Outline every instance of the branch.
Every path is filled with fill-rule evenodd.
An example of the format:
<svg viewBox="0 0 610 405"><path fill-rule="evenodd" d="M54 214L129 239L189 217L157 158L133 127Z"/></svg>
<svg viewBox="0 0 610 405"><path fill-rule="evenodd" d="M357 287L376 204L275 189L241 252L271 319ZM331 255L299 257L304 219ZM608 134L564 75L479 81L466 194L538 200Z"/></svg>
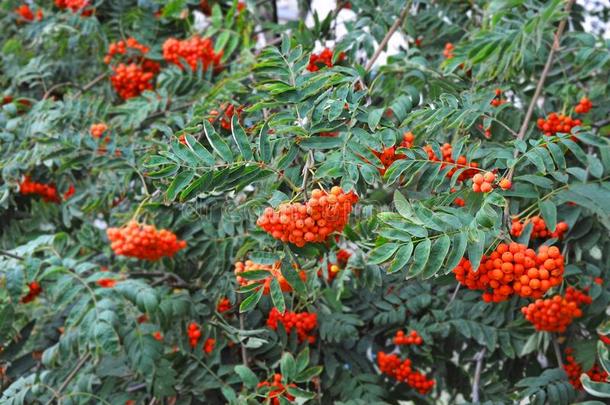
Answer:
<svg viewBox="0 0 610 405"><path fill-rule="evenodd" d="M458 283L455 288L453 293L450 299L445 308L445 311L447 311L450 306L457 296L458 291L460 290L461 285L462 284Z"/></svg>
<svg viewBox="0 0 610 405"><path fill-rule="evenodd" d="M242 361L243 365L248 366L249 361L248 358L247 350L243 342L243 341L240 340L241 352ZM239 312L239 320L240 330L243 331L245 327L244 318L244 314L241 312ZM238 293L238 299L237 306L239 309L239 307L241 303L241 298Z"/></svg>
<svg viewBox="0 0 610 405"><path fill-rule="evenodd" d="M563 369L563 363L562 358L561 351L557 337L554 333L551 338L556 358L558 366L558 367Z"/></svg>
<svg viewBox="0 0 610 405"><path fill-rule="evenodd" d="M379 45L372 57L367 64L365 68L367 72L371 69L390 39L405 19L411 6L411 1L408 1L405 5L398 18L394 22L385 36Z"/></svg>
<svg viewBox="0 0 610 405"><path fill-rule="evenodd" d="M20 256L4 250L0 250L0 255L1 255L12 258L18 260L24 260L24 257Z"/></svg>
<svg viewBox="0 0 610 405"><path fill-rule="evenodd" d="M78 372L85 364L89 359L90 355L90 353L85 353L87 354L83 355L76 365L75 367L70 373L66 379L62 384L57 391L58 394L62 394L61 393L69 384L74 378L77 374ZM53 399L50 399L47 403L46 405L51 405Z"/></svg>
<svg viewBox="0 0 610 405"><path fill-rule="evenodd" d="M79 97L83 92L87 91L97 84L100 81L104 79L107 75L107 73L106 72L99 75L90 82L86 84L76 93L75 92L74 98Z"/></svg>
<svg viewBox="0 0 610 405"><path fill-rule="evenodd" d="M476 362L475 372L474 379L472 387L472 402L475 403L481 402L479 400L479 394L480 380L482 371L483 361L486 351L485 347L475 354L474 359Z"/></svg>

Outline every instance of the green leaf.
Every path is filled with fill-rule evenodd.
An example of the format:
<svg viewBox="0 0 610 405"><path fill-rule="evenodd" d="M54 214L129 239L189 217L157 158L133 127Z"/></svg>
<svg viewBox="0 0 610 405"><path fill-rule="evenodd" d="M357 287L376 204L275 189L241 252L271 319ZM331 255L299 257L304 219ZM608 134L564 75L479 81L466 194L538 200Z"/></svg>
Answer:
<svg viewBox="0 0 610 405"><path fill-rule="evenodd" d="M539 202L539 207L543 218L549 231L554 232L556 228L557 222L557 209L554 203L548 200L544 200Z"/></svg>
<svg viewBox="0 0 610 405"><path fill-rule="evenodd" d="M288 386L287 388L287 392L293 396L297 398L304 398L311 399L316 397L315 393L301 389L302 388Z"/></svg>
<svg viewBox="0 0 610 405"><path fill-rule="evenodd" d="M414 249L414 245L410 239L407 243L401 244L401 246L398 250L392 262L387 271L390 274L398 271L404 268L411 257L412 253Z"/></svg>
<svg viewBox="0 0 610 405"><path fill-rule="evenodd" d="M583 373L580 377L580 381L581 381L584 389L590 394L597 397L610 398L610 383L604 382L596 382L592 381L588 375Z"/></svg>
<svg viewBox="0 0 610 405"><path fill-rule="evenodd" d="M295 378L296 374L296 365L295 360L291 353L287 352L284 352L281 358L280 363L280 367L282 378L286 381L291 381Z"/></svg>
<svg viewBox="0 0 610 405"><path fill-rule="evenodd" d="M283 260L281 266L281 272L285 279L296 292L301 295L307 295L307 289L305 284L301 278L299 274L287 260Z"/></svg>
<svg viewBox="0 0 610 405"><path fill-rule="evenodd" d="M309 347L306 346L297 356L296 361L296 372L298 373L302 372L306 368L309 363L309 353L310 355Z"/></svg>
<svg viewBox="0 0 610 405"><path fill-rule="evenodd" d="M186 170L177 175L168 187L166 192L166 196L168 200L173 201L176 197L191 181L195 175L194 171Z"/></svg>
<svg viewBox="0 0 610 405"><path fill-rule="evenodd" d="M240 305L240 313L246 312L254 308L263 295L264 288L261 286L254 292L243 300Z"/></svg>
<svg viewBox="0 0 610 405"><path fill-rule="evenodd" d="M413 260L408 272L407 278L418 276L424 269L428 261L431 249L431 239L426 238L417 245L414 252Z"/></svg>
<svg viewBox="0 0 610 405"><path fill-rule="evenodd" d="M468 258L470 261L473 269L478 269L484 251L485 241L485 233L481 230L475 229L471 229L468 233L470 242L467 248L468 254Z"/></svg>
<svg viewBox="0 0 610 405"><path fill-rule="evenodd" d="M298 374L294 381L298 383L310 381L312 378L318 375L323 371L323 367L321 366L315 366L307 369Z"/></svg>
<svg viewBox="0 0 610 405"><path fill-rule="evenodd" d="M396 243L384 243L371 251L369 254L369 262L373 264L379 264L384 262L388 260L396 251L400 245Z"/></svg>
<svg viewBox="0 0 610 405"><path fill-rule="evenodd" d="M242 155L245 160L253 160L253 153L248 139L245 132L241 126L237 114L234 114L231 123L232 135Z"/></svg>
<svg viewBox="0 0 610 405"><path fill-rule="evenodd" d="M259 382L257 377L253 371L248 367L244 365L236 365L234 369L241 379L244 384L249 388L255 388Z"/></svg>
<svg viewBox="0 0 610 405"><path fill-rule="evenodd" d="M367 121L369 128L374 131L376 128L385 110L385 108L381 107L382 108L371 109L368 114Z"/></svg>
<svg viewBox="0 0 610 405"><path fill-rule="evenodd" d="M285 302L283 294L277 278L273 277L270 287L270 293L274 307L281 313L283 314L286 308L285 306Z"/></svg>
<svg viewBox="0 0 610 405"><path fill-rule="evenodd" d="M259 140L259 152L260 158L263 162L267 163L271 163L271 146L268 137L268 124L269 123L265 122L260 131Z"/></svg>
<svg viewBox="0 0 610 405"><path fill-rule="evenodd" d="M187 134L185 138L187 145L191 150L205 165L209 166L213 166L216 162L214 157L205 147L192 136Z"/></svg>
<svg viewBox="0 0 610 405"><path fill-rule="evenodd" d="M208 141L212 147L225 162L232 163L233 161L233 156L231 151L229 147L216 132L212 125L209 121L203 120L204 132Z"/></svg>
<svg viewBox="0 0 610 405"><path fill-rule="evenodd" d="M438 271L443 263L451 245L451 240L448 235L443 235L437 239L432 246L430 254L430 258L427 263L423 272L423 277L428 278L433 277Z"/></svg>
<svg viewBox="0 0 610 405"><path fill-rule="evenodd" d="M454 236L452 243L452 248L447 258L446 269L445 274L452 272L454 268L458 265L460 261L463 257L465 252L466 252L468 237L466 232L460 232Z"/></svg>

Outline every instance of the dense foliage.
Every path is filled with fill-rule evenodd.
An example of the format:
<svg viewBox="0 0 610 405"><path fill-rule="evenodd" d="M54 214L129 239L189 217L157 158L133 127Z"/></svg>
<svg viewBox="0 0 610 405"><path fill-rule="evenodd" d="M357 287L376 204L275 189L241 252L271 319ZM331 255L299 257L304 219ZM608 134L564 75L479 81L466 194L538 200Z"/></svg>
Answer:
<svg viewBox="0 0 610 405"><path fill-rule="evenodd" d="M112 0L9 0L1 2L0 221L0 380L3 404L247 404L265 403L380 404L411 400L417 403L597 403L610 396L609 358L610 249L609 40L582 28L587 12L574 0L414 1L355 0L341 4L327 16L313 15L311 27L300 21L278 22L276 1ZM398 52L386 58L379 56L390 38L401 40ZM339 16L346 33L336 38ZM312 13L304 0L298 15Z"/></svg>

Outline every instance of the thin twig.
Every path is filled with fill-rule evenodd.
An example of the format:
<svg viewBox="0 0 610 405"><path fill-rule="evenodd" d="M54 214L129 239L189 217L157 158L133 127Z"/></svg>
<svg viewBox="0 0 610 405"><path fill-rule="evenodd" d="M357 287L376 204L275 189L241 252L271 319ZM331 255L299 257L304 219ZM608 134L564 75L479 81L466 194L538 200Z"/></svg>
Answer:
<svg viewBox="0 0 610 405"><path fill-rule="evenodd" d="M562 358L561 351L557 337L554 333L551 338L553 347L557 362L558 366L558 367L563 369L563 363Z"/></svg>
<svg viewBox="0 0 610 405"><path fill-rule="evenodd" d="M446 311L450 306L457 296L459 290L460 290L461 285L462 284L458 283L455 288L453 293L450 299L446 305L445 310Z"/></svg>
<svg viewBox="0 0 610 405"><path fill-rule="evenodd" d="M90 355L90 353L86 353L86 354L82 356L78 362L75 367L70 373L66 379L59 388L58 387L57 393L61 394L61 393L69 384L74 378L80 370L85 364L89 359ZM51 405L53 399L52 399L47 402L47 405Z"/></svg>
<svg viewBox="0 0 610 405"><path fill-rule="evenodd" d="M401 12L398 18L394 22L385 36L382 40L372 57L368 62L365 68L366 71L370 71L370 70L393 35L403 22L405 19L411 6L411 1L408 1Z"/></svg>
<svg viewBox="0 0 610 405"><path fill-rule="evenodd" d="M0 255L1 255L12 258L18 260L24 260L24 257L20 256L4 250L0 250Z"/></svg>
<svg viewBox="0 0 610 405"><path fill-rule="evenodd" d="M478 403L480 396L479 397L480 380L483 366L483 362L486 351L486 348L483 348L473 357L476 362L474 379L472 387L472 403Z"/></svg>
<svg viewBox="0 0 610 405"><path fill-rule="evenodd" d="M542 91L545 82L551 68L555 52L560 48L560 39L564 31L573 4L576 0L568 0L565 7L566 17L561 20L555 33L553 43L549 52L546 62L527 110L523 121L517 136L517 140L522 140L525 136L538 99ZM504 218L507 222L510 212L510 200L507 200L504 212ZM513 177L515 169L514 164L509 170L506 177L510 182ZM519 154L519 150L515 147L514 158L516 159Z"/></svg>
<svg viewBox="0 0 610 405"><path fill-rule="evenodd" d="M95 78L90 82L86 84L76 93L75 92L74 98L79 97L81 94L90 89L107 76L107 73L102 73Z"/></svg>
<svg viewBox="0 0 610 405"><path fill-rule="evenodd" d="M309 171L314 162L313 152L311 151L310 151L307 156L305 164L302 171L303 179L301 189L304 193L306 199L308 196L307 189L307 185L309 173Z"/></svg>
<svg viewBox="0 0 610 405"><path fill-rule="evenodd" d="M240 340L241 351L242 363L247 367L249 362L248 357L247 350L243 342L243 341ZM239 320L240 330L243 331L245 327L244 316L244 314L240 312L239 315ZM238 299L238 307L239 307L241 299Z"/></svg>
<svg viewBox="0 0 610 405"><path fill-rule="evenodd" d="M63 82L54 85L49 88L45 93L42 98L42 100L46 100L51 94L53 91L63 86L69 86L81 88L76 84L71 82Z"/></svg>

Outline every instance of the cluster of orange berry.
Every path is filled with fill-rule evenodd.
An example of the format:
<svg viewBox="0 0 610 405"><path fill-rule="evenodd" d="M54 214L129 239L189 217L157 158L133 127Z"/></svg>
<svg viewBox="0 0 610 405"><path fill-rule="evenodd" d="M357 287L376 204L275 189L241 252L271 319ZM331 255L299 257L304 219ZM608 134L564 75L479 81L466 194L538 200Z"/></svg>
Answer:
<svg viewBox="0 0 610 405"><path fill-rule="evenodd" d="M299 342L307 342L311 344L315 343L316 339L315 334L311 333L317 326L317 314L313 312L312 313L306 312L295 312L287 311L283 314L281 313L274 307L270 312L267 321L267 327L277 331L278 323L282 323L287 333L290 333L293 328L296 330Z"/></svg>
<svg viewBox="0 0 610 405"><path fill-rule="evenodd" d="M478 270L472 268L470 261L463 258L453 271L458 282L474 290L492 290L492 292L485 292L482 297L485 302L500 302L506 300L513 294L536 299L541 297L546 291L562 282L564 269L564 262L563 257L557 247L540 246L537 254L533 249L529 249L524 245L513 242L509 244L501 243L490 256L484 255Z"/></svg>
<svg viewBox="0 0 610 405"><path fill-rule="evenodd" d="M210 123L214 123L215 121L219 122L221 127L229 131L231 130L231 122L233 115L237 114L238 119L239 119L244 108L243 106L239 106L236 108L232 103L227 106L221 106L222 111L222 115L216 110L212 110L210 113L210 118L208 119Z"/></svg>
<svg viewBox="0 0 610 405"><path fill-rule="evenodd" d="M580 126L582 122L580 119L573 119L570 117L563 114L558 114L554 112L548 115L546 120L542 118L538 118L537 122L537 126L546 136L550 136L556 133L563 133L567 134L571 133L572 128L576 126Z"/></svg>
<svg viewBox="0 0 610 405"><path fill-rule="evenodd" d="M292 287L281 273L281 262L277 262L273 265L257 264L250 260L243 262L239 261L235 263L235 267L234 274L235 274L237 283L241 286L248 286L254 284L258 284L262 285L264 289L263 291L264 295L268 295L270 290L271 283L274 278L278 280L281 290L285 292L289 292L292 291ZM267 271L271 274L264 279L250 280L243 276L246 273L250 271L259 271L262 270ZM306 273L300 270L299 275L304 282L306 279Z"/></svg>
<svg viewBox="0 0 610 405"><path fill-rule="evenodd" d="M451 178L455 172L461 168L465 167L469 168L460 173L458 178L458 182L462 182L467 179L472 177L477 173L478 163L474 162L468 162L465 156L459 156L456 161L452 157L452 146L448 143L446 143L441 146L442 159L439 159L431 146L429 145L424 146L424 150L428 155L428 160L436 162L442 162L441 169L443 169L448 166L452 167L446 174L446 178Z"/></svg>
<svg viewBox="0 0 610 405"><path fill-rule="evenodd" d="M379 169L379 171L383 176L387 169L397 160L406 158L405 154L397 153L396 152L397 147L393 146L392 147L386 148L381 152L372 150L373 154L379 158L382 163L384 167ZM411 132L404 132L402 140L398 147L411 148L415 139L415 135Z"/></svg>
<svg viewBox="0 0 610 405"><path fill-rule="evenodd" d="M220 313L231 311L232 307L231 303L229 299L225 297L223 297L218 301L216 309Z"/></svg>
<svg viewBox="0 0 610 405"><path fill-rule="evenodd" d="M416 332L418 331L413 330L408 334L401 330L398 330L395 335L392 342L396 345L422 345L423 341L422 337Z"/></svg>
<svg viewBox="0 0 610 405"><path fill-rule="evenodd" d="M472 178L473 182L472 189L475 192L480 192L485 193L489 192L493 190L493 184L496 180L496 174L492 172L486 172L483 174L479 173L475 174ZM507 190L511 188L512 184L510 180L506 178L504 178L499 181L498 186L503 190Z"/></svg>
<svg viewBox="0 0 610 405"><path fill-rule="evenodd" d="M435 384L434 379L428 379L424 373L413 370L411 359L406 359L402 362L396 353L387 354L383 352L378 352L377 357L377 364L381 372L395 379L400 382L403 382L415 389L421 394L426 394L432 389Z"/></svg>
<svg viewBox="0 0 610 405"><path fill-rule="evenodd" d="M183 69L182 60L186 61L192 70L196 70L199 63L202 67L206 72L210 66L216 71L220 69L222 55L222 51L215 54L212 40L208 38L202 38L198 36L194 36L188 39L180 40L173 38L167 39L163 45L163 57L168 63L172 63Z"/></svg>
<svg viewBox="0 0 610 405"><path fill-rule="evenodd" d="M328 263L327 267L327 271L328 275L327 282L331 283L342 269L346 267L348 261L351 254L350 252L344 249L341 249L336 253L337 263ZM323 277L323 272L321 268L318 272L318 277Z"/></svg>
<svg viewBox="0 0 610 405"><path fill-rule="evenodd" d="M63 9L70 9L74 14L82 10L82 16L89 16L93 13L93 9L84 10L89 4L89 0L55 0L55 4L58 8Z"/></svg>
<svg viewBox="0 0 610 405"><path fill-rule="evenodd" d="M307 66L307 70L311 72L315 72L319 70L322 66L332 67L333 65L332 58L333 60L333 51L328 48L324 48L321 52L317 54L313 53L310 55L309 62ZM340 62L344 60L346 56L344 52L341 52L338 57L337 61Z"/></svg>
<svg viewBox="0 0 610 405"><path fill-rule="evenodd" d="M495 96L491 103L492 106L497 107L502 105L508 102L506 99L502 99L502 93L503 93L501 89L496 89L495 92Z"/></svg>
<svg viewBox="0 0 610 405"><path fill-rule="evenodd" d="M35 19L39 21L42 20L43 16L42 10L37 10L35 16L28 4L24 4L15 9L15 13L19 16L21 20L28 22L30 22L34 20Z"/></svg>
<svg viewBox="0 0 610 405"><path fill-rule="evenodd" d="M95 123L97 124L92 124L90 127L90 133L93 137L97 139L101 138L103 134L107 131L108 127L105 123ZM108 136L105 140L107 143L109 140Z"/></svg>
<svg viewBox="0 0 610 405"><path fill-rule="evenodd" d="M203 351L207 354L211 353L214 349L216 344L216 340L213 338L209 338L204 342Z"/></svg>
<svg viewBox="0 0 610 405"><path fill-rule="evenodd" d="M454 57L453 50L454 52L454 45L451 43L446 43L443 51L443 55L446 59L450 59Z"/></svg>
<svg viewBox="0 0 610 405"><path fill-rule="evenodd" d="M282 382L282 375L276 372L273 377L271 382L265 381L258 383L257 389L262 388L268 390L266 403L267 402L273 405L279 405L282 403L281 398L291 403L295 400L295 397L291 395L287 392L287 387ZM288 387L296 387L296 384L289 384Z"/></svg>
<svg viewBox="0 0 610 405"><path fill-rule="evenodd" d="M152 81L158 71L157 69L149 69L154 65L146 64L138 64L134 63L128 64L121 63L113 68L112 66L113 73L110 79L113 86L120 97L125 100L131 98L136 97L146 90L152 90L153 86Z"/></svg>
<svg viewBox="0 0 610 405"><path fill-rule="evenodd" d="M19 186L19 190L22 195L38 195L42 197L43 201L47 202L60 203L60 198L55 185L31 181L31 176L25 176ZM70 189L64 193L64 199L68 198L75 192L72 185Z"/></svg>
<svg viewBox="0 0 610 405"><path fill-rule="evenodd" d="M262 215L257 219L257 225L259 226L273 237L284 242L289 242L301 247L310 242L323 242L332 232L341 232L346 224L353 205L358 201L358 197L353 192L345 193L340 187L334 186L329 193L321 189L312 190L311 197L306 204L296 203L280 205L277 211L270 207L266 208Z"/></svg>
<svg viewBox="0 0 610 405"><path fill-rule="evenodd" d="M582 97L579 102L575 107L574 109L575 113L580 114L585 114L589 112L593 106L592 102L586 97Z"/></svg>
<svg viewBox="0 0 610 405"><path fill-rule="evenodd" d="M28 292L25 296L21 298L21 302L25 304L30 302L34 300L42 291L42 287L40 285L37 281L33 281L28 284Z"/></svg>
<svg viewBox="0 0 610 405"><path fill-rule="evenodd" d="M563 367L567 374L570 382L576 390L582 390L582 384L580 380L580 377L583 372L582 366L578 363L576 361L573 355L573 348L565 348L566 362ZM606 382L608 378L608 373L596 363L591 369L585 373L590 377L592 381L599 382Z"/></svg>
<svg viewBox="0 0 610 405"><path fill-rule="evenodd" d="M100 278L102 279L98 279L96 282L97 285L103 288L112 288L116 285L117 281L115 279L109 278Z"/></svg>
<svg viewBox="0 0 610 405"><path fill-rule="evenodd" d="M201 337L201 330L198 324L194 322L190 322L188 326L187 327L187 335L189 339L189 343L192 348L194 348L197 346L198 342Z"/></svg>
<svg viewBox="0 0 610 405"><path fill-rule="evenodd" d="M124 226L119 228L107 228L107 235L111 243L112 250L117 254L136 258L146 260L154 261L166 256L173 257L180 250L186 247L186 242L178 239L174 233L165 229L157 230L154 226L141 224L134 220Z"/></svg>
<svg viewBox="0 0 610 405"><path fill-rule="evenodd" d="M532 239L539 239L554 238L561 239L565 233L569 228L568 224L562 221L557 223L555 232L551 232L547 229L545 221L539 216L533 216L533 217L524 221L520 221L519 218L513 218L510 232L512 236L519 237L530 221L533 226L531 236Z"/></svg>
<svg viewBox="0 0 610 405"><path fill-rule="evenodd" d="M556 295L551 298L544 299L539 299L529 305L522 308L521 310L526 319L533 324L538 331L558 332L563 333L572 322L574 318L582 317L582 312L579 306L582 304L591 302L591 297L569 286L565 298L560 295Z"/></svg>
<svg viewBox="0 0 610 405"><path fill-rule="evenodd" d="M149 48L141 43L133 37L130 37L126 40L121 40L114 42L109 45L108 51L104 58L104 63L110 64L115 55L121 55L125 56L131 50L136 52L136 55L132 55L127 61L132 62L136 60L140 60L141 56L146 54L149 52Z"/></svg>

